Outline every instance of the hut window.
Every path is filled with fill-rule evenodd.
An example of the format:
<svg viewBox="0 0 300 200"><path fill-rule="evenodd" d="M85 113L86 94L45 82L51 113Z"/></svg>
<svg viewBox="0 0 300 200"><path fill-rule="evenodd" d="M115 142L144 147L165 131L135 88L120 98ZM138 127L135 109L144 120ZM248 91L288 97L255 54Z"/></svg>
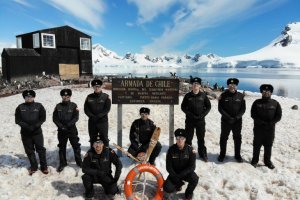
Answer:
<svg viewBox="0 0 300 200"><path fill-rule="evenodd" d="M17 37L16 40L17 46L16 44L17 48L22 48L22 38L21 37Z"/></svg>
<svg viewBox="0 0 300 200"><path fill-rule="evenodd" d="M53 34L49 34L44 33L40 34L42 35L42 47L49 48L55 48L55 35Z"/></svg>
<svg viewBox="0 0 300 200"><path fill-rule="evenodd" d="M80 49L83 50L91 50L90 43L90 39L88 38L80 38Z"/></svg>
<svg viewBox="0 0 300 200"><path fill-rule="evenodd" d="M40 46L39 33L35 33L34 35L33 33L33 48L39 48Z"/></svg>

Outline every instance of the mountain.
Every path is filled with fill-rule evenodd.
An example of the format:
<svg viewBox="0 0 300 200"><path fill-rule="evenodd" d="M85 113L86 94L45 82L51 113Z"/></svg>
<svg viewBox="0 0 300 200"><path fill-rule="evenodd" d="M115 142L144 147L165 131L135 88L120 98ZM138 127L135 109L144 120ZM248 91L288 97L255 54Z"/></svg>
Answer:
<svg viewBox="0 0 300 200"><path fill-rule="evenodd" d="M173 67L178 68L182 67L213 68L242 68L251 67L274 68L289 67L296 68L300 68L300 61L299 57L300 47L300 22L294 22L296 23L291 23L286 26L279 36L268 45L254 52L246 54L228 57L221 57L215 54L211 54L203 55L199 53L194 55L181 55L181 56L169 54L163 55L159 57L151 57L145 54L131 53L121 56L112 51L107 49L99 44L95 44L93 47L93 58L94 72L100 72L102 67L120 67L120 66L133 69L143 67Z"/></svg>

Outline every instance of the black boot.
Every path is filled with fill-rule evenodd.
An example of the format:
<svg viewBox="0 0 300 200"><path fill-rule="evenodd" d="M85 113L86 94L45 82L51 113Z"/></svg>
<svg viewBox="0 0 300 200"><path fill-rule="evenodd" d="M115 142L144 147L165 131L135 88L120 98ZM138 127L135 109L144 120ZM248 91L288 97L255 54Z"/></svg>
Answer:
<svg viewBox="0 0 300 200"><path fill-rule="evenodd" d="M241 146L241 142L236 140L234 140L234 144L235 154L235 158L237 162L242 163L243 161L243 159L240 154Z"/></svg>
<svg viewBox="0 0 300 200"><path fill-rule="evenodd" d="M78 167L79 165L80 169L82 166L81 151L81 149L79 148L75 149L73 149L74 153L75 161Z"/></svg>
<svg viewBox="0 0 300 200"><path fill-rule="evenodd" d="M62 170L67 166L66 155L66 149L60 149L59 152L60 165L59 166L57 169L57 173L58 172L64 171Z"/></svg>
<svg viewBox="0 0 300 200"><path fill-rule="evenodd" d="M221 137L220 140L220 155L218 156L218 160L219 162L223 162L226 155L227 142L227 138L225 138L225 139Z"/></svg>

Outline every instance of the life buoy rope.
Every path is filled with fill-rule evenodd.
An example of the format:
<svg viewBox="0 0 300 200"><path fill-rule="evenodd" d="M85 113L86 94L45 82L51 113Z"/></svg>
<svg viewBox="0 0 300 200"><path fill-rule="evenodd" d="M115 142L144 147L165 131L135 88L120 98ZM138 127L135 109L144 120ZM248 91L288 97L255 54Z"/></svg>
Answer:
<svg viewBox="0 0 300 200"><path fill-rule="evenodd" d="M158 169L154 166L149 164L139 164L130 171L126 177L124 184L124 189L125 195L127 200L138 200L134 195L132 189L132 183L136 176L143 172L148 172L152 174L153 174L157 181L157 188L156 193L154 197L155 200L162 200L163 198L163 188L164 180L162 175Z"/></svg>

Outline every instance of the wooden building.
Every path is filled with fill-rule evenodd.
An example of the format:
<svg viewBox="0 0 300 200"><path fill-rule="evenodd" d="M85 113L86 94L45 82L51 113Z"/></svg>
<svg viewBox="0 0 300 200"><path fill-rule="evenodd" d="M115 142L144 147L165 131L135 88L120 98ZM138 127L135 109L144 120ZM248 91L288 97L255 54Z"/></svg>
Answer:
<svg viewBox="0 0 300 200"><path fill-rule="evenodd" d="M9 81L20 78L40 75L43 73L56 75L60 75L61 79L76 79L83 75L92 75L92 49L91 36L81 32L69 26L62 26L59 27L35 31L34 32L18 35L16 37L17 48L4 48L1 55L2 59L2 70L4 78Z"/></svg>

